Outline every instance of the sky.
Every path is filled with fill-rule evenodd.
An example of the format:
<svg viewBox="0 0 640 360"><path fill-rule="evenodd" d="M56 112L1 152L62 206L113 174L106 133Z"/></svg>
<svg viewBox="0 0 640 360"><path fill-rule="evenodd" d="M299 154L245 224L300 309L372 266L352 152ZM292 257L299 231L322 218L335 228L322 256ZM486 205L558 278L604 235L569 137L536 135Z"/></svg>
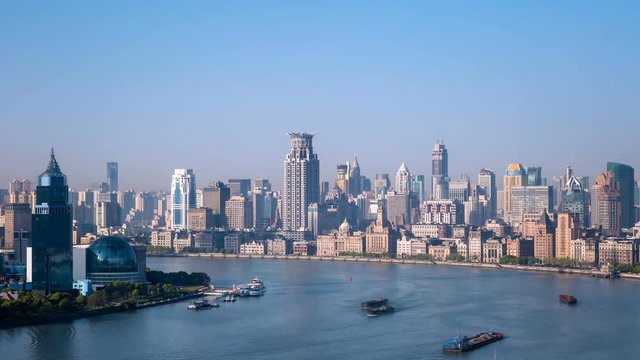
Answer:
<svg viewBox="0 0 640 360"><path fill-rule="evenodd" d="M639 170L640 93L640 1L225 1L157 1L61 2L1 1L0 11L0 189L13 178L35 179L46 167L51 146L72 187L83 189L106 179L106 161L119 162L121 189L150 190L168 189L173 168L193 168L200 188L212 181L233 178L269 178L277 189L282 185L283 161L290 145L286 132L315 132L314 147L321 162L321 180L334 180L336 165L357 156L364 176L396 172L403 160L413 173L431 175L431 151L435 142L442 139L449 150L449 171L453 179L466 172L474 181L480 168L493 168L500 180L509 162L542 166L544 177L560 176L569 163L578 175L592 176L605 169L607 160L626 163Z"/></svg>

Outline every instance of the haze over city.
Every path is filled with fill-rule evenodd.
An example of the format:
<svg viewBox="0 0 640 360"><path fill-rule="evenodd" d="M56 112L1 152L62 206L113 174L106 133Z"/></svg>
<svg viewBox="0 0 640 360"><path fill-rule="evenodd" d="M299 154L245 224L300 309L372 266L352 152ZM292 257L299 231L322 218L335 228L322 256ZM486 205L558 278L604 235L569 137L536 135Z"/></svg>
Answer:
<svg viewBox="0 0 640 360"><path fill-rule="evenodd" d="M448 146L452 179L465 172L473 179L481 168L492 168L500 176L511 162L542 166L544 177L560 176L568 163L580 174L591 176L606 169L606 161L616 161L640 168L637 151L640 57L637 2L528 2L327 2L312 4L285 1L236 4L191 2L176 8L169 2L91 3L0 4L0 79L0 117L4 136L0 146L0 184L7 184L13 177L35 179L46 164L48 151L53 146L72 187L85 188L105 180L105 161L119 162L122 188L167 190L173 168L194 168L200 184L237 177L269 178L278 190L282 181L282 161L290 146L286 131L306 131L316 133L314 144L321 166L321 180L333 180L336 166L357 155L364 174L395 173L403 160L413 173L430 175L430 151L439 138Z"/></svg>

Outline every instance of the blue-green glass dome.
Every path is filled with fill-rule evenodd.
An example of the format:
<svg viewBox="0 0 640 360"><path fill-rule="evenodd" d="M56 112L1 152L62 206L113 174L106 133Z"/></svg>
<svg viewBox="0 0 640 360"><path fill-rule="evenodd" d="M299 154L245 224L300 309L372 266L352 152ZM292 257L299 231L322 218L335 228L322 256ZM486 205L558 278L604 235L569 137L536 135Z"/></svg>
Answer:
<svg viewBox="0 0 640 360"><path fill-rule="evenodd" d="M124 238L112 236L105 236L93 241L89 247L87 262L87 273L112 273L133 272L137 271L136 257L135 252L129 242Z"/></svg>

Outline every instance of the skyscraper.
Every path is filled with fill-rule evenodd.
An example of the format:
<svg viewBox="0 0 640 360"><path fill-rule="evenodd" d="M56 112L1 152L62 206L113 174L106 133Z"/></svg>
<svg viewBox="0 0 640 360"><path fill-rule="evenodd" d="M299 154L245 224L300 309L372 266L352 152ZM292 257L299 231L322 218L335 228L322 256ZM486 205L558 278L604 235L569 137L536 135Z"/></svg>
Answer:
<svg viewBox="0 0 640 360"><path fill-rule="evenodd" d="M511 188L515 186L526 186L527 182L526 173L522 165L518 163L513 163L508 166L505 174L503 184L503 194L504 198L503 211L503 218L508 221L512 221L509 218L511 211ZM522 221L519 218L518 221Z"/></svg>
<svg viewBox="0 0 640 360"><path fill-rule="evenodd" d="M358 157L354 157L354 160L350 163L349 170L349 192L352 196L357 197L362 191L362 183L360 168L357 158Z"/></svg>
<svg viewBox="0 0 640 360"><path fill-rule="evenodd" d="M39 177L36 192L36 204L35 213L32 218L32 244L31 275L32 287L34 291L49 293L53 291L63 291L72 289L72 207L68 202L68 189L66 177L61 171L52 148L49 166Z"/></svg>
<svg viewBox="0 0 640 360"><path fill-rule="evenodd" d="M542 169L541 167L537 167L527 166L525 169L527 180L526 186L541 186L543 185L542 180Z"/></svg>
<svg viewBox="0 0 640 360"><path fill-rule="evenodd" d="M497 212L497 190L496 186L495 173L490 170L486 169L482 169L478 176L478 183L481 188L483 194L488 200L489 204L489 208L487 214L490 219L495 219Z"/></svg>
<svg viewBox="0 0 640 360"><path fill-rule="evenodd" d="M606 174L602 173L597 176L596 180L591 189L591 222L592 226L602 226L603 235L616 236L620 235L621 225L621 196L619 187L619 183L611 171Z"/></svg>
<svg viewBox="0 0 640 360"><path fill-rule="evenodd" d="M340 164L338 165L337 166L337 178L335 184L335 186L339 188L340 189L342 193L347 194L349 193L349 184L350 182L348 176L349 168L348 170L348 165L344 164Z"/></svg>
<svg viewBox="0 0 640 360"><path fill-rule="evenodd" d="M251 189L251 179L228 179L227 185L231 192L231 196L235 196L239 195L247 197L248 193Z"/></svg>
<svg viewBox="0 0 640 360"><path fill-rule="evenodd" d="M557 215L557 224L555 236L555 256L559 258L571 258L571 241L578 239L580 232L579 219L578 214L566 212L559 212Z"/></svg>
<svg viewBox="0 0 640 360"><path fill-rule="evenodd" d="M583 228L587 228L589 225L589 217L587 195L582 183L577 177L570 175L562 191L562 195L559 207L559 211L564 212L568 212L577 214L579 218L579 225Z"/></svg>
<svg viewBox="0 0 640 360"><path fill-rule="evenodd" d="M615 181L619 183L619 188L621 199L621 220L620 224L622 228L629 228L633 227L635 223L634 196L634 169L630 166L624 164L612 162L607 162L607 170L613 174Z"/></svg>
<svg viewBox="0 0 640 360"><path fill-rule="evenodd" d="M284 186L282 196L282 208L283 228L286 230L294 230L305 229L308 227L307 218L309 204L314 203L318 203L320 199L319 162L317 155L314 153L312 144L313 134L303 133L289 133L291 140L291 146L290 153L286 155L284 163Z"/></svg>
<svg viewBox="0 0 640 360"><path fill-rule="evenodd" d="M412 175L411 182L411 190L413 194L415 194L416 197L419 202L421 202L425 200L425 179L424 175Z"/></svg>
<svg viewBox="0 0 640 360"><path fill-rule="evenodd" d="M431 197L434 201L448 197L448 191L442 189L442 187L446 187L446 182L448 182L448 153L444 143L435 143L432 153L432 170L431 193Z"/></svg>
<svg viewBox="0 0 640 360"><path fill-rule="evenodd" d="M406 166L404 162L403 162L400 167L396 174L395 185L395 191L399 194L411 194L411 175L409 170Z"/></svg>
<svg viewBox="0 0 640 360"><path fill-rule="evenodd" d="M107 162L107 174L108 190L111 192L117 192L118 190L118 163L116 162Z"/></svg>
<svg viewBox="0 0 640 360"><path fill-rule="evenodd" d="M172 215L171 227L178 230L187 229L188 227L188 210L196 208L196 180L192 169L175 169L172 177L171 188L171 217Z"/></svg>

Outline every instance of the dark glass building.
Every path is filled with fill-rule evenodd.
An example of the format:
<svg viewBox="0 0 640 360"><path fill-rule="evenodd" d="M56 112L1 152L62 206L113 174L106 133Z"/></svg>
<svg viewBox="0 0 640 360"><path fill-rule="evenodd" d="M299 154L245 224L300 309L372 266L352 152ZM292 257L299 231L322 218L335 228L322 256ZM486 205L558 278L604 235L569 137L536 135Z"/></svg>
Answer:
<svg viewBox="0 0 640 360"><path fill-rule="evenodd" d="M87 278L91 280L94 285L101 286L116 281L121 281L136 282L144 279L144 269L140 270L138 264L140 259L146 259L146 247L141 247L139 254L129 241L125 238L113 236L103 236L92 242L88 249L86 256L86 268ZM142 260L144 264L147 260Z"/></svg>
<svg viewBox="0 0 640 360"><path fill-rule="evenodd" d="M46 171L39 176L36 191L36 202L35 213L32 218L32 257L31 261L32 281L32 287L34 291L49 293L57 291L72 290L72 208L68 201L68 189L66 177L61 171L52 149L50 161Z"/></svg>
<svg viewBox="0 0 640 360"><path fill-rule="evenodd" d="M527 181L527 186L541 186L543 185L542 178L542 168L540 167L527 166L525 169Z"/></svg>
<svg viewBox="0 0 640 360"><path fill-rule="evenodd" d="M108 191L113 192L118 192L118 163L116 162L108 162L107 165L107 173L108 187Z"/></svg>
<svg viewBox="0 0 640 360"><path fill-rule="evenodd" d="M607 162L607 170L613 173L615 181L619 183L620 194L621 196L621 222L620 224L622 228L630 228L634 226L635 222L634 195L635 188L634 181L634 169L630 166L623 164L611 162Z"/></svg>

